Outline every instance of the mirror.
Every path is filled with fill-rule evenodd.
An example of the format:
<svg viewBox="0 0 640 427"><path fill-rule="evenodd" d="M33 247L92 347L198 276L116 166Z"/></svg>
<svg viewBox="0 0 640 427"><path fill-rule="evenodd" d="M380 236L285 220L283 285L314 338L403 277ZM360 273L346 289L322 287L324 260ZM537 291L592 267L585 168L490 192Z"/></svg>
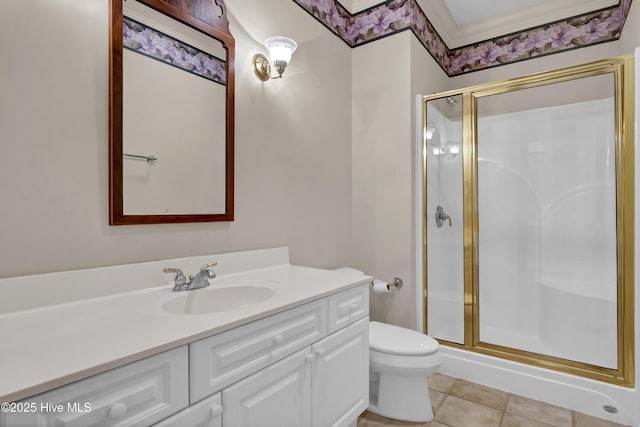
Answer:
<svg viewBox="0 0 640 427"><path fill-rule="evenodd" d="M234 77L234 38L229 32L226 6L222 0L111 0L110 105L110 225L233 221Z"/></svg>

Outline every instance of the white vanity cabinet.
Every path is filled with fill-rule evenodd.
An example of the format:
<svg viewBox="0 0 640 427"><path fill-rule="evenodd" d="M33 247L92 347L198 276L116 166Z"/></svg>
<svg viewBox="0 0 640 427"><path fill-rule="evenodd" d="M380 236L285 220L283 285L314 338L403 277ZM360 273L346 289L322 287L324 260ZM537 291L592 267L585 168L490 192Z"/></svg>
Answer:
<svg viewBox="0 0 640 427"><path fill-rule="evenodd" d="M328 312L328 329L336 331L302 350L224 389L223 394L223 427L345 427L352 424L359 414L368 407L369 361L369 350L368 285L362 285L331 296L327 300ZM323 300L294 310L304 309L308 314L313 304L325 304ZM300 333L298 340L303 340L308 334Z"/></svg>
<svg viewBox="0 0 640 427"><path fill-rule="evenodd" d="M15 412L3 412L0 416L0 426L7 427L118 426L134 426L145 427L151 425L188 406L188 366L187 347L183 346L178 348L123 366L15 403Z"/></svg>
<svg viewBox="0 0 640 427"><path fill-rule="evenodd" d="M345 427L354 425L358 415L368 407L369 348L368 282L342 290L211 336L26 399L18 403L37 405L32 413L0 413L0 427L108 426L213 427ZM46 405L51 405L51 410L43 411Z"/></svg>
<svg viewBox="0 0 640 427"><path fill-rule="evenodd" d="M290 356L223 390L224 411L223 416L223 427L348 427L368 405L368 316L357 322Z"/></svg>
<svg viewBox="0 0 640 427"><path fill-rule="evenodd" d="M230 330L190 344L190 397L192 403L212 394L237 381L319 340L327 335L327 302L324 298Z"/></svg>

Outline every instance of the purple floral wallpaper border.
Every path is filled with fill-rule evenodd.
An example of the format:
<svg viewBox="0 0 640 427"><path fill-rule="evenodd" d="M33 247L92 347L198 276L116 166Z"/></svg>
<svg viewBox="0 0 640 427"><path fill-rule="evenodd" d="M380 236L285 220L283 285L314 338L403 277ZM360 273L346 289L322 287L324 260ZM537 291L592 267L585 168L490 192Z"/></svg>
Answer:
<svg viewBox="0 0 640 427"><path fill-rule="evenodd" d="M123 47L132 51L138 53L220 84L226 85L226 65L225 61L189 45L148 26L125 16L123 22Z"/></svg>
<svg viewBox="0 0 640 427"><path fill-rule="evenodd" d="M484 41L474 44L453 49L448 48L415 0L390 0L359 12L353 15L336 0L292 0L343 40L352 48L410 29L446 73L452 76L578 48L616 40L620 37L632 0L620 0L618 5Z"/></svg>

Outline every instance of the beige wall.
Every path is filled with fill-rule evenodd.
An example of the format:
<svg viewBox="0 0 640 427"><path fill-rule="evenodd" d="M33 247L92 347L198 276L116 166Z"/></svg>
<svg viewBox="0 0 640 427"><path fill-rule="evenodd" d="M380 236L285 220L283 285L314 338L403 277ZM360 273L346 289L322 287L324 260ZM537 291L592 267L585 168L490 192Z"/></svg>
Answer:
<svg viewBox="0 0 640 427"><path fill-rule="evenodd" d="M351 215L351 49L290 0L271 0L268 7L247 7L245 0L227 0L228 8L233 17L232 30L236 39L236 221L223 223L110 227L108 223L108 6L107 0L11 0L0 2L0 138L0 277L258 248L289 245L294 263L323 267L342 265L349 254ZM250 59L259 50L265 37L283 32L300 43L283 80L261 83L252 74ZM254 33L263 33L262 39L254 40Z"/></svg>
<svg viewBox="0 0 640 427"><path fill-rule="evenodd" d="M449 79L432 57L426 51L416 38L412 37L411 50L412 54L411 71L411 97L413 101L419 95L427 95L439 92L448 85ZM414 167L413 176L414 174L413 188L412 209L414 213L412 235L413 240L411 244L414 249L411 258L414 275L415 287L420 290L419 294L422 295L423 282L417 280L416 271L423 268L421 261L417 261L415 250L420 246L420 251L422 255L422 237L416 229L415 225L419 219L416 215L422 215L422 190L421 186L416 190L416 180L422 177L421 165L422 161L421 152L416 151L412 160ZM422 301L419 301L416 318L409 326L419 329L423 329L423 322ZM411 120L412 130L422 126L422 120L417 118L416 103L412 101ZM418 293L413 288L411 297L415 307ZM414 132L412 136L412 143L417 150L417 136Z"/></svg>
<svg viewBox="0 0 640 427"><path fill-rule="evenodd" d="M415 263L415 188L415 94L445 90L448 78L409 31L358 48L353 50L353 108L353 185L353 265L378 278L389 281L395 276L403 277L405 285L400 291L384 294L371 294L371 318L413 328L416 324L415 295L416 286Z"/></svg>

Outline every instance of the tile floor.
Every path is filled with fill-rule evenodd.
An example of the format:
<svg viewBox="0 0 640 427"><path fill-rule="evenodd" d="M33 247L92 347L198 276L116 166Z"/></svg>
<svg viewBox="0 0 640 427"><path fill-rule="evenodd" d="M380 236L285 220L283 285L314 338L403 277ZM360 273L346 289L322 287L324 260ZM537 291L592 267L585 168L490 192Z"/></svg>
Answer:
<svg viewBox="0 0 640 427"><path fill-rule="evenodd" d="M391 420L369 412L362 414L358 421L357 427L407 426L422 427L622 427L621 425L570 410L459 379L436 373L429 377L429 389L435 416L431 423L411 423Z"/></svg>

